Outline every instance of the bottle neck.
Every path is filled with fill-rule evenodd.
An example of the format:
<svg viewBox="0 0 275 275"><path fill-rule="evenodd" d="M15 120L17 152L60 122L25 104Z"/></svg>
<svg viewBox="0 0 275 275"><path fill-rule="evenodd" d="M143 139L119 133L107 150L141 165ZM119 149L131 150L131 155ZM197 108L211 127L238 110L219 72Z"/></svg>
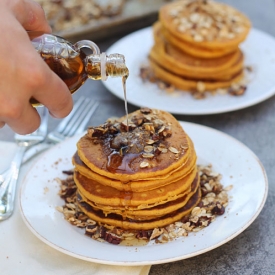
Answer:
<svg viewBox="0 0 275 275"><path fill-rule="evenodd" d="M93 54L86 57L86 66L85 66L87 74L88 74L89 78L96 79L100 79L104 81L107 80L108 76L113 77L124 77L122 76L128 77L129 73L128 69L125 64L125 59L123 55L119 54L114 54L106 55L106 53L103 53L99 54Z"/></svg>

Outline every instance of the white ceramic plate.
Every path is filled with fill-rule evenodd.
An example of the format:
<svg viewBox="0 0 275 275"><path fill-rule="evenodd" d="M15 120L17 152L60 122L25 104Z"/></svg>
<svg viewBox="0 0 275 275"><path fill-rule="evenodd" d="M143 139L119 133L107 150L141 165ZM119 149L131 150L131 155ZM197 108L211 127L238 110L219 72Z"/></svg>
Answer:
<svg viewBox="0 0 275 275"><path fill-rule="evenodd" d="M56 146L44 154L33 166L25 178L20 192L20 207L23 219L31 231L45 243L62 252L87 261L116 265L140 265L164 263L189 258L211 250L231 240L243 231L253 222L260 212L265 202L268 188L267 178L264 169L256 156L244 145L233 138L214 129L189 123L181 123L194 142L199 159L198 164L212 164L215 171L221 173L223 177L222 182L224 186L233 185L233 189L229 193L231 198L226 213L218 218L211 225L199 232L176 240L166 244L149 244L145 246L118 246L107 243L98 242L84 235L84 231L73 226L63 219L63 215L56 210L56 206L62 206L63 202L58 195L59 186L54 179L58 177L63 178L62 170L72 169L71 158L76 149L76 143L79 137L72 138Z"/></svg>
<svg viewBox="0 0 275 275"><path fill-rule="evenodd" d="M217 95L213 96L209 95L206 99L200 100L196 100L188 92L177 91L173 93L168 93L158 88L156 84L148 82L144 83L139 76L139 71L142 64L148 63L147 58L149 51L153 44L152 31L151 27L134 32L119 40L107 50L107 54L118 53L125 55L126 60L126 64L129 69L130 73L127 83L127 96L128 102L137 106L145 106L164 110L174 114L197 115L221 113L241 109L256 104L265 100L275 94L275 79L274 75L275 69L275 38L259 30L252 29L246 40L241 46L245 56L245 65L253 67L253 73L249 74L250 81L247 90L243 96ZM115 95L124 100L121 79L117 78L110 78L102 83Z"/></svg>

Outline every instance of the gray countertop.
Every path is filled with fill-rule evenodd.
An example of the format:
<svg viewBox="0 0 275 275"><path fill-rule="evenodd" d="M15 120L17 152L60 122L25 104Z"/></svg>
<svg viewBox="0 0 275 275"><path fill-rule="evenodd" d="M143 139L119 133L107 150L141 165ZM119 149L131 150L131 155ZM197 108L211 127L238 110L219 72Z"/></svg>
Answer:
<svg viewBox="0 0 275 275"><path fill-rule="evenodd" d="M275 198L275 96L261 103L251 107L232 112L214 115L192 116L176 115L175 117L180 120L201 124L220 130L234 137L246 145L258 156L266 170L269 182L269 194L265 205L262 211L256 220L241 234L229 242L220 247L196 257L180 261L164 264L151 266L150 275L209 274L221 274L225 275L248 274L275 274L275 228L274 224ZM120 116L125 115L124 102L108 92L101 82L88 80L73 97L76 99L82 95L92 98L100 102L100 108L98 108L95 115L90 121L90 125L95 125L103 123L108 117L115 116ZM254 27L264 31L275 36L275 1L269 0L228 0L222 1L236 7L243 12L248 15L252 22ZM0 140L13 140L13 133L8 127L4 127L0 132ZM107 41L103 41L98 43L103 51L119 38L119 37ZM52 118L50 120L50 128L54 127L58 121ZM129 112L136 110L139 107L128 104Z"/></svg>

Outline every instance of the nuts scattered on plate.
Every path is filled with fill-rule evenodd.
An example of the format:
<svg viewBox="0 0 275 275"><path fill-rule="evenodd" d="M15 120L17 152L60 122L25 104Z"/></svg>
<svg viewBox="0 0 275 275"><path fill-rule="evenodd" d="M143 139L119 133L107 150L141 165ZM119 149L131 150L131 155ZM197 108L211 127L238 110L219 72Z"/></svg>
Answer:
<svg viewBox="0 0 275 275"><path fill-rule="evenodd" d="M211 165L206 166L198 166L202 196L201 202L192 210L191 214L174 223L162 228L156 228L152 230L145 230L139 231L129 230L124 230L113 227L108 228L101 224L99 224L89 218L82 212L78 210L76 188L72 175L70 175L64 180L56 179L60 184L59 196L65 200L64 206L57 206L56 210L62 213L65 219L70 223L85 230L85 234L93 239L100 241L105 241L114 244L119 244L123 241L136 240L153 241L157 243L166 243L180 237L187 237L190 232L197 232L210 225L219 216L224 214L229 201L228 193L233 187L232 185L225 187L221 184L221 180L222 176L218 173L212 171ZM71 174L67 170L66 174Z"/></svg>
<svg viewBox="0 0 275 275"><path fill-rule="evenodd" d="M220 88L216 90L212 91L205 91L204 83L202 81L198 81L197 84L197 89L196 91L192 91L191 94L195 99L202 99L206 98L208 94L214 95L218 94L222 95L227 94L234 96L240 96L244 94L247 88L247 85L249 81L248 79L252 77L245 78L245 77L238 83L233 83L230 87L226 88ZM156 84L159 89L164 91L168 93L173 93L176 89L174 86L159 79L155 76L150 66L146 65L142 65L140 68L140 72L139 75L143 82L150 82ZM245 72L246 74L250 74L253 72L253 68L250 66L246 66L245 68Z"/></svg>

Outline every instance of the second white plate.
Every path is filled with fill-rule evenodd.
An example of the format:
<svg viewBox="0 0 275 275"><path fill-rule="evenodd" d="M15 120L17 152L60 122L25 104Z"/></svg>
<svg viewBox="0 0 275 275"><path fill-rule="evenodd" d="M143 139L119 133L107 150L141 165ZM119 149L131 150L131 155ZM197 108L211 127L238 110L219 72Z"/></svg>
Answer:
<svg viewBox="0 0 275 275"><path fill-rule="evenodd" d="M275 38L259 30L252 29L245 42L240 44L245 56L245 65L252 66L253 72L251 76L252 80L248 85L246 92L243 96L217 95L213 96L209 95L206 99L200 100L194 99L188 92L176 91L173 93L168 93L158 88L156 84L148 82L144 83L139 75L141 65L148 63L147 58L149 51L153 44L152 29L149 27L130 34L119 40L107 50L107 54L115 53L119 53L124 55L126 59L126 64L129 69L130 73L127 83L127 98L129 103L138 106L145 106L164 110L174 114L195 115L213 114L227 112L248 107L263 101L275 94L275 79L274 75L275 69ZM121 79L117 78L109 78L104 84L111 93L124 100Z"/></svg>
<svg viewBox="0 0 275 275"><path fill-rule="evenodd" d="M63 170L72 169L71 158L76 149L76 143L80 137L75 137L59 144L45 153L32 167L24 180L20 195L20 207L23 219L31 231L46 244L64 253L83 260L100 263L115 265L144 265L164 263L189 258L211 250L231 240L243 231L253 222L260 212L266 200L268 186L265 171L257 157L244 145L228 135L210 128L190 123L180 123L194 142L199 164L213 164L213 170L222 174L222 182L224 186L233 185L233 189L228 193L231 198L225 214L219 217L206 228L201 231L165 244L150 243L144 246L118 246L107 243L98 242L84 235L84 230L77 228L66 221L61 213L55 209L65 203L58 195L59 185L54 178L64 178Z"/></svg>

